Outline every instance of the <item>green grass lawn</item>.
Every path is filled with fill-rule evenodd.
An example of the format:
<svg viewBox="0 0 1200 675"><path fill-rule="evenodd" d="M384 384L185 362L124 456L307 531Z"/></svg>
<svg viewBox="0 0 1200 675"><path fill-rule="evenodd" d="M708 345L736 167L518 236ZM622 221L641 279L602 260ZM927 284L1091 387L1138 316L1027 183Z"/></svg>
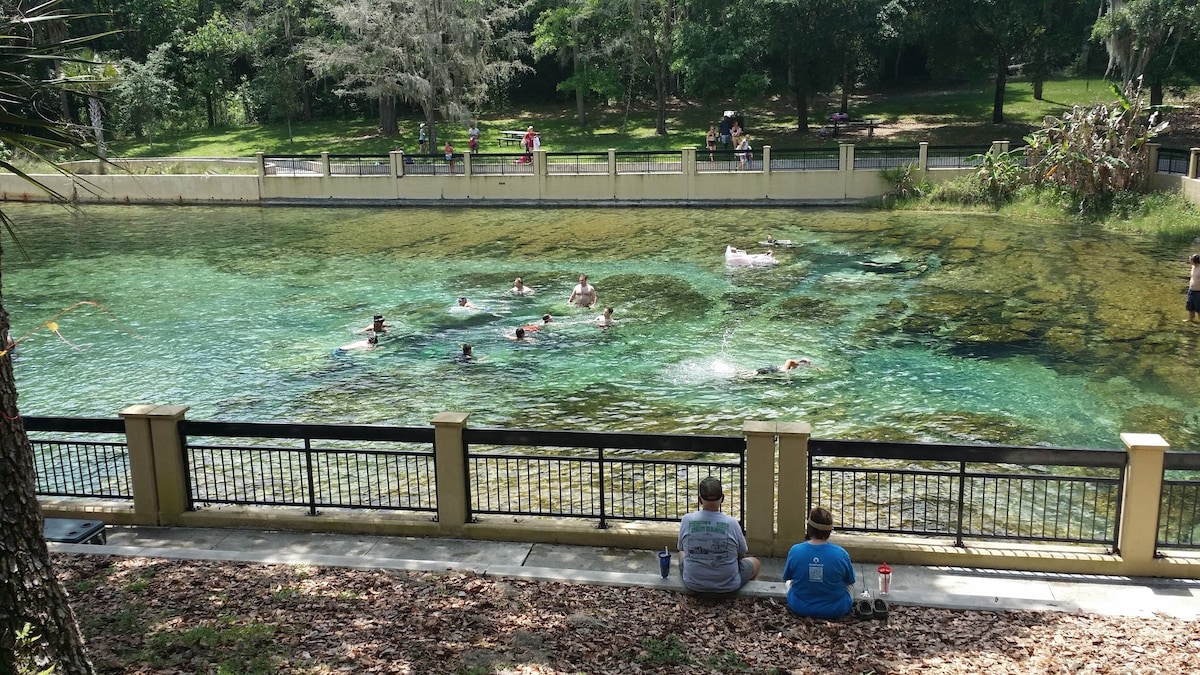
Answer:
<svg viewBox="0 0 1200 675"><path fill-rule="evenodd" d="M862 131L831 140L798 133L793 102L778 97L742 107L754 147L791 148L834 145L840 140L857 143L911 145L924 140L936 145L983 145L995 140L1019 141L1048 115L1059 116L1074 105L1115 100L1105 80L1061 79L1046 83L1042 101L1033 100L1031 84L1019 79L1010 81L1006 87L1005 125L990 124L993 87L987 82L950 89L856 94L851 101L850 112L853 117L878 117L885 124L876 138L868 139ZM668 136L654 135L654 109L642 106L626 112L621 108L589 108L586 127L576 124L574 106L568 102L525 109L506 109L480 115L482 152L513 152L516 148L495 143L500 130L522 130L532 123L542 136L543 149L554 152L601 152L611 148L633 151L672 150L687 146L703 147L705 132L731 104L674 103L668 110ZM199 157L248 157L259 151L275 154L383 154L398 147L415 154L417 118L401 120L401 137L381 137L373 120L324 121L293 124L294 137L289 141L286 125L276 124L159 135L152 149L144 139L111 142L109 155L123 157L184 156ZM448 138L459 152L467 147L466 127L455 123L438 123L438 146ZM810 125L819 126L837 109L837 99L822 96L812 104Z"/></svg>

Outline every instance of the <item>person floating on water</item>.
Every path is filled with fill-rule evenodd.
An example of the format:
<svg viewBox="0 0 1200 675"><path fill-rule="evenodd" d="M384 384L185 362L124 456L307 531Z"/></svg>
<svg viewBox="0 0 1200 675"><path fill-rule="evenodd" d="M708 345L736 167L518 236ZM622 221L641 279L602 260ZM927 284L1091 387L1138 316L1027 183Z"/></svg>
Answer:
<svg viewBox="0 0 1200 675"><path fill-rule="evenodd" d="M365 351L374 349L377 347L379 339L378 334L372 333L368 338L343 345L337 348L334 353L337 354L343 354L350 351Z"/></svg>
<svg viewBox="0 0 1200 675"><path fill-rule="evenodd" d="M551 315L547 313L542 316L542 324L528 324L520 327L527 333L536 332L553 321L553 319Z"/></svg>
<svg viewBox="0 0 1200 675"><path fill-rule="evenodd" d="M578 307L591 307L595 305L598 299L598 295L595 287L589 284L586 274L581 274L579 278L579 282L574 288L568 300L568 303L573 303Z"/></svg>
<svg viewBox="0 0 1200 675"><path fill-rule="evenodd" d="M376 334L384 333L388 332L388 327L382 314L375 314L371 325L362 329L356 330L355 333L362 333L364 332Z"/></svg>
<svg viewBox="0 0 1200 675"><path fill-rule="evenodd" d="M508 291L514 295L523 296L533 295L535 290L525 285L521 277L517 277L514 281L513 287Z"/></svg>
<svg viewBox="0 0 1200 675"><path fill-rule="evenodd" d="M807 358L793 359L788 358L780 367L775 365L763 367L756 369L755 374L760 375L779 373L785 373L802 366L807 367L812 365L811 360Z"/></svg>
<svg viewBox="0 0 1200 675"><path fill-rule="evenodd" d="M607 306L604 310L603 314L597 318L598 328L605 329L611 327L613 324L612 314L614 310L612 306Z"/></svg>

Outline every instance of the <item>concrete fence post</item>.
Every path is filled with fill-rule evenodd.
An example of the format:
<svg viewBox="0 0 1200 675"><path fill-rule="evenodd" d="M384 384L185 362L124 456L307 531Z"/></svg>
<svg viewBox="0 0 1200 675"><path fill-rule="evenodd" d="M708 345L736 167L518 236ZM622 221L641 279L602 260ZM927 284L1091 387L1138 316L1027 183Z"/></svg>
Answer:
<svg viewBox="0 0 1200 675"><path fill-rule="evenodd" d="M1148 176L1152 178L1158 171L1158 164L1160 144L1156 143L1146 143L1147 155L1147 164L1146 171Z"/></svg>
<svg viewBox="0 0 1200 675"><path fill-rule="evenodd" d="M463 175L468 178L472 176L472 161L473 153L469 150L462 154L463 169Z"/></svg>
<svg viewBox="0 0 1200 675"><path fill-rule="evenodd" d="M183 450L178 425L185 417L189 406L160 405L145 413L149 423L157 490L159 525L181 525L181 515L188 509L188 489Z"/></svg>
<svg viewBox="0 0 1200 675"><path fill-rule="evenodd" d="M326 177L331 176L331 167L329 153L328 151L322 151L320 154L320 159L322 167L322 175Z"/></svg>
<svg viewBox="0 0 1200 675"><path fill-rule="evenodd" d="M681 149L682 173L689 176L694 176L697 172L697 162L696 158L697 150L695 147L685 147Z"/></svg>
<svg viewBox="0 0 1200 675"><path fill-rule="evenodd" d="M808 468L811 427L807 422L779 423L777 430L779 442L778 475L777 539L775 555L784 555L791 545L803 541L806 532L809 480Z"/></svg>
<svg viewBox="0 0 1200 675"><path fill-rule="evenodd" d="M1130 574L1145 574L1145 569L1152 563L1156 550L1163 477L1164 455L1170 445L1158 434L1122 433L1120 437L1126 449L1128 456L1124 474L1124 489L1122 497L1118 549L1125 563L1131 567Z"/></svg>
<svg viewBox="0 0 1200 675"><path fill-rule="evenodd" d="M260 179L266 176L265 156L263 152L256 152L255 156L257 175Z"/></svg>
<svg viewBox="0 0 1200 675"><path fill-rule="evenodd" d="M743 427L743 434L746 440L744 518L747 542L751 552L761 556L770 553L774 535L775 489L775 436L776 422L746 421Z"/></svg>
<svg viewBox="0 0 1200 675"><path fill-rule="evenodd" d="M438 527L440 535L461 536L469 516L469 484L463 432L469 413L446 412L437 414L430 422L435 428L434 451L436 470Z"/></svg>
<svg viewBox="0 0 1200 675"><path fill-rule="evenodd" d="M158 406L152 405L132 405L120 411L118 415L124 419L130 471L131 485L134 501L134 511L140 524L158 525L159 508L154 455L149 414Z"/></svg>
<svg viewBox="0 0 1200 675"><path fill-rule="evenodd" d="M762 170L765 175L771 173L771 167L772 147L769 145L764 145L762 149Z"/></svg>
<svg viewBox="0 0 1200 675"><path fill-rule="evenodd" d="M608 176L616 176L617 172L616 148L608 148Z"/></svg>
<svg viewBox="0 0 1200 675"><path fill-rule="evenodd" d="M1188 172L1187 176L1191 179L1195 179L1200 178L1200 148L1191 148L1190 152Z"/></svg>
<svg viewBox="0 0 1200 675"><path fill-rule="evenodd" d="M389 160L390 174L393 178L396 178L402 176L402 169L403 165L402 160L402 151L394 150L388 153Z"/></svg>
<svg viewBox="0 0 1200 675"><path fill-rule="evenodd" d="M917 170L923 172L928 171L928 160L929 142L919 142L919 150Z"/></svg>

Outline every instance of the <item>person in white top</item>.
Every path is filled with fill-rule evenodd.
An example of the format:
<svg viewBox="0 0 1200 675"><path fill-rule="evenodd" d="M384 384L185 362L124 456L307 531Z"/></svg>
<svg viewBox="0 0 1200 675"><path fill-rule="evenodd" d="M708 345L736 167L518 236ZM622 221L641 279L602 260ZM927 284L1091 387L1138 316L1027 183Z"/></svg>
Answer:
<svg viewBox="0 0 1200 675"><path fill-rule="evenodd" d="M568 300L568 303L573 303L577 306L582 307L591 307L596 304L598 297L595 287L589 284L587 278L586 274L581 274L579 278L579 282L574 288Z"/></svg>

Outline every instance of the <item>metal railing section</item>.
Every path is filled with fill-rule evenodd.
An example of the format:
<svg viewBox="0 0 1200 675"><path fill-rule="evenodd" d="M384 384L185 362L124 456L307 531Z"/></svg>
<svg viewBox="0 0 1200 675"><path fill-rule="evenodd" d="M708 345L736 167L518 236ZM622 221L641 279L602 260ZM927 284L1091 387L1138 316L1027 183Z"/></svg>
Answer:
<svg viewBox="0 0 1200 675"><path fill-rule="evenodd" d="M1200 454L1187 452L1167 452L1164 457L1164 469L1156 545L1160 548L1200 548Z"/></svg>
<svg viewBox="0 0 1200 675"><path fill-rule="evenodd" d="M576 175L608 174L608 153L546 153L547 174Z"/></svg>
<svg viewBox="0 0 1200 675"><path fill-rule="evenodd" d="M390 157L386 155L338 155L330 154L330 175L379 176L391 176L391 166Z"/></svg>
<svg viewBox="0 0 1200 675"><path fill-rule="evenodd" d="M745 495L745 440L739 436L689 436L466 428L463 433L469 479L470 515L489 514L597 519L599 528L606 528L611 520L636 521L677 521L695 508L699 480L711 475L721 478L726 493L725 512L742 521Z"/></svg>
<svg viewBox="0 0 1200 675"><path fill-rule="evenodd" d="M1171 148L1160 147L1158 151L1157 172L1162 173L1180 175L1188 175L1191 151L1187 149Z"/></svg>
<svg viewBox="0 0 1200 675"><path fill-rule="evenodd" d="M919 162L920 149L916 147L900 146L893 147L885 146L869 147L855 146L853 170L871 170L901 168L910 165L916 167Z"/></svg>
<svg viewBox="0 0 1200 675"><path fill-rule="evenodd" d="M934 146L927 147L927 168L931 169L940 168L951 168L955 169L972 168L979 166L984 160L979 156L991 152L991 146L972 146L962 145Z"/></svg>
<svg viewBox="0 0 1200 675"><path fill-rule="evenodd" d="M124 421L120 419L99 419L44 417L24 417L24 424L29 436L33 452L37 494L62 497L82 497L121 500L133 500L132 484ZM112 436L119 436L121 440L113 440ZM62 438L67 434L71 434L71 438Z"/></svg>
<svg viewBox="0 0 1200 675"><path fill-rule="evenodd" d="M623 151L616 153L616 174L683 173L682 151Z"/></svg>
<svg viewBox="0 0 1200 675"><path fill-rule="evenodd" d="M471 154L471 167L472 175L534 175L533 155L525 153L488 153L486 154ZM607 159L605 159L605 173L607 170Z"/></svg>
<svg viewBox="0 0 1200 675"><path fill-rule="evenodd" d="M1126 455L1122 451L1036 448L1007 446L963 446L820 440L810 440L809 508L822 505L833 510L836 528L846 531L950 537L961 547L965 538L1106 544L1116 550L1120 504Z"/></svg>
<svg viewBox="0 0 1200 675"><path fill-rule="evenodd" d="M830 148L784 149L777 150L772 149L771 156L771 171L840 170L840 149L836 147Z"/></svg>
<svg viewBox="0 0 1200 675"><path fill-rule="evenodd" d="M435 512L437 508L436 471L433 449L434 430L430 427L391 427L362 425L287 424L180 421L180 427L190 510L202 504L242 504L307 507L310 515L316 515L319 507ZM204 440L217 437L221 443ZM326 441L319 447L313 441Z"/></svg>
<svg viewBox="0 0 1200 675"><path fill-rule="evenodd" d="M463 156L457 153L452 153L453 162L447 160L444 153L436 154L404 154L402 172L407 176L433 176L464 175L465 171ZM473 155L473 167L477 161Z"/></svg>
<svg viewBox="0 0 1200 675"><path fill-rule="evenodd" d="M319 176L324 174L323 162L320 155L276 155L264 157L264 162L268 175L310 175Z"/></svg>

